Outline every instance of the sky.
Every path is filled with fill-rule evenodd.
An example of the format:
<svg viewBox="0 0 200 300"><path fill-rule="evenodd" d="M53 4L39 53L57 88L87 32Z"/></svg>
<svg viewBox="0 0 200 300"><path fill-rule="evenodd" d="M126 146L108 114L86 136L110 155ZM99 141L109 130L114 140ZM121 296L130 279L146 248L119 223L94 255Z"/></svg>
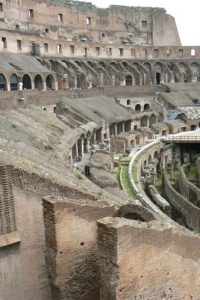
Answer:
<svg viewBox="0 0 200 300"><path fill-rule="evenodd" d="M200 0L89 0L85 2L91 2L98 7L107 7L110 5L116 5L135 6L158 7L162 7L166 9L167 13L175 17L181 41L183 46L200 46Z"/></svg>

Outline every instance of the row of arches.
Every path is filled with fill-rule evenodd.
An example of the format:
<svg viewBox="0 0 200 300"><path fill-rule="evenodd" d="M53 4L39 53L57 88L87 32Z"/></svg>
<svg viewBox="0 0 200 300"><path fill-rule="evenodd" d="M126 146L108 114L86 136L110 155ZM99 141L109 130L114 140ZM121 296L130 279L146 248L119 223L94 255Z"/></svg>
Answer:
<svg viewBox="0 0 200 300"><path fill-rule="evenodd" d="M155 114L151 114L150 116L145 115L141 117L140 122L140 126L143 127L147 127L151 128L151 126L157 122L157 116Z"/></svg>
<svg viewBox="0 0 200 300"><path fill-rule="evenodd" d="M192 63L181 61L177 62L171 61L146 61L142 62L130 61L91 61L71 60L64 59L59 61L48 60L48 63L54 71L58 71L58 66L63 68L63 73L67 73L69 87L74 87L83 88L95 86L117 85L126 86L150 84L155 84L159 85L163 82L197 81L200 81L200 66L198 62L190 62ZM77 77L75 82L73 78Z"/></svg>
<svg viewBox="0 0 200 300"><path fill-rule="evenodd" d="M50 74L46 76L46 79L38 73L33 79L29 74L24 74L22 77L16 74L13 74L9 77L2 73L0 73L0 90L17 90L19 82L23 82L23 89L29 90L34 88L39 90L48 89L54 90L55 88L55 80L54 76Z"/></svg>

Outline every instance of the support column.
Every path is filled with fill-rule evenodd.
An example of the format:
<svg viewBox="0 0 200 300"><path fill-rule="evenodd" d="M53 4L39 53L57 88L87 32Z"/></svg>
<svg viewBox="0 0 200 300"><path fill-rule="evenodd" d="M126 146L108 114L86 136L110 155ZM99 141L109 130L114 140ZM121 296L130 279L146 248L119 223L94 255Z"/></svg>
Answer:
<svg viewBox="0 0 200 300"><path fill-rule="evenodd" d="M43 83L43 91L46 91L47 89L47 85L45 80Z"/></svg>
<svg viewBox="0 0 200 300"><path fill-rule="evenodd" d="M74 88L77 89L77 76L74 76Z"/></svg>
<svg viewBox="0 0 200 300"><path fill-rule="evenodd" d="M7 81L7 91L11 91L10 81Z"/></svg>
<svg viewBox="0 0 200 300"><path fill-rule="evenodd" d="M115 124L115 136L119 135L117 133L117 124Z"/></svg>
<svg viewBox="0 0 200 300"><path fill-rule="evenodd" d="M82 159L84 156L84 140L85 139L81 138L81 153Z"/></svg>
<svg viewBox="0 0 200 300"><path fill-rule="evenodd" d="M35 88L35 82L34 81L35 80L31 81L32 90L36 89Z"/></svg>
<svg viewBox="0 0 200 300"><path fill-rule="evenodd" d="M78 142L76 142L76 158L77 160L79 156L78 147Z"/></svg>
<svg viewBox="0 0 200 300"><path fill-rule="evenodd" d="M125 123L123 121L122 126L122 132L125 132Z"/></svg>
<svg viewBox="0 0 200 300"><path fill-rule="evenodd" d="M58 91L58 81L55 81L54 86L55 91Z"/></svg>

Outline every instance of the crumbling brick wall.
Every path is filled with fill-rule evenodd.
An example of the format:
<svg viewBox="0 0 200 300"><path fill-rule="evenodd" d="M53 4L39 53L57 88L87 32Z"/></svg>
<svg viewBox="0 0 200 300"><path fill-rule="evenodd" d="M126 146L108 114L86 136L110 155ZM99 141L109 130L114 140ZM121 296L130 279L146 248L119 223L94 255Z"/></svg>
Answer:
<svg viewBox="0 0 200 300"><path fill-rule="evenodd" d="M97 258L96 235L96 221L105 216L113 215L114 208L98 203L92 202L85 204L83 200L80 202L69 199L57 199L49 197L43 200L44 216L46 243L47 250L46 259L47 266L51 283L53 288L55 300L59 299L74 300L99 300L99 278L100 280Z"/></svg>
<svg viewBox="0 0 200 300"><path fill-rule="evenodd" d="M148 223L132 221L121 218L112 218L108 217L98 221L98 240L101 280L100 300L136 300L187 299L193 299L198 300L200 291L199 277L200 265L199 261L200 257L199 253L200 241L199 236L192 233L182 227L173 227L167 224L163 224L157 221L153 221Z"/></svg>

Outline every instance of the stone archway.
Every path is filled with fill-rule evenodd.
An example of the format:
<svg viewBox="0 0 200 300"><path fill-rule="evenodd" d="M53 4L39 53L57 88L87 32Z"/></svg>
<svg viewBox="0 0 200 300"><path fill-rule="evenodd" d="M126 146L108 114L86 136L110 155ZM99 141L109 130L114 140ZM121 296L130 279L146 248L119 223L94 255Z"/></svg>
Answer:
<svg viewBox="0 0 200 300"><path fill-rule="evenodd" d="M17 90L18 88L18 78L16 74L12 74L10 77L10 90Z"/></svg>
<svg viewBox="0 0 200 300"><path fill-rule="evenodd" d="M135 109L136 112L141 112L141 105L140 104L136 104Z"/></svg>
<svg viewBox="0 0 200 300"><path fill-rule="evenodd" d="M150 106L149 103L145 103L144 106L144 111L149 111L150 110Z"/></svg>
<svg viewBox="0 0 200 300"><path fill-rule="evenodd" d="M54 78L51 74L47 76L46 81L46 85L48 90L55 90L55 79Z"/></svg>
<svg viewBox="0 0 200 300"><path fill-rule="evenodd" d="M128 204L120 207L115 216L118 217L122 217L128 219L136 220L144 222L148 222L156 219L152 212L148 209L144 207L138 205L132 204Z"/></svg>
<svg viewBox="0 0 200 300"><path fill-rule="evenodd" d="M132 86L133 84L133 79L131 75L127 75L125 79L125 82L126 86Z"/></svg>
<svg viewBox="0 0 200 300"><path fill-rule="evenodd" d="M143 116L141 119L141 127L147 127L148 125L148 120L149 120L148 116Z"/></svg>
<svg viewBox="0 0 200 300"><path fill-rule="evenodd" d="M42 90L43 88L43 81L42 76L38 74L37 76L36 74L34 81L35 85L35 89Z"/></svg>
<svg viewBox="0 0 200 300"><path fill-rule="evenodd" d="M32 89L31 79L29 75L27 74L25 74L22 79L23 85L23 89Z"/></svg>
<svg viewBox="0 0 200 300"><path fill-rule="evenodd" d="M7 82L6 77L2 74L0 74L0 90L7 90Z"/></svg>
<svg viewBox="0 0 200 300"><path fill-rule="evenodd" d="M156 115L152 114L149 119L149 125L150 127L154 124L156 123Z"/></svg>

